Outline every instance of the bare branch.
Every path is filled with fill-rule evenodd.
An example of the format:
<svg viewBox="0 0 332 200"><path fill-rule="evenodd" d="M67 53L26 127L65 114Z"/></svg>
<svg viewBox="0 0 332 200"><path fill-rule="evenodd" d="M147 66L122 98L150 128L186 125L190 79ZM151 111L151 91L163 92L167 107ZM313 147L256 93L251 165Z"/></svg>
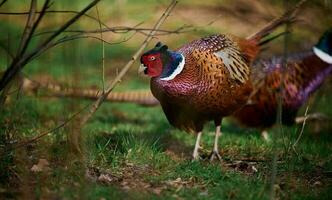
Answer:
<svg viewBox="0 0 332 200"><path fill-rule="evenodd" d="M91 33L110 32L117 33L121 34L126 33L133 31L141 33L145 35L147 35L149 34L144 32L148 31L152 31L154 29L148 28L140 28L123 26L120 26L116 27L110 27L101 29L91 30L72 30L62 31L65 33L76 33L87 34ZM185 25L173 30L167 30L159 29L155 31L160 33L154 35L157 35L176 34L192 31L192 26L186 25ZM52 31L47 31L38 33L34 35L34 37L46 34L54 33L54 31L50 30Z"/></svg>
<svg viewBox="0 0 332 200"><path fill-rule="evenodd" d="M52 40L64 31L71 25L76 21L86 12L98 3L101 0L95 0L91 3L81 11L75 16L68 21L61 27L56 31L45 41L40 45L39 46L34 52L30 54L32 57L34 54L38 54L37 55L44 51L44 47L48 45ZM29 55L28 58L27 58L29 61Z"/></svg>
<svg viewBox="0 0 332 200"><path fill-rule="evenodd" d="M103 36L102 27L100 18L99 13L98 6L96 6L96 10L99 23L100 33L100 37L102 41L102 84L103 94L105 91L105 45L103 40Z"/></svg>
<svg viewBox="0 0 332 200"><path fill-rule="evenodd" d="M29 54L26 55L19 58L17 61L15 58L3 76L0 81L0 91L2 91L14 76L21 71L22 68L34 57L39 55L44 52L52 41L54 39L60 34L64 31L86 12L91 8L97 4L100 0L95 0L92 2L75 16L68 21L54 33L36 48Z"/></svg>
<svg viewBox="0 0 332 200"><path fill-rule="evenodd" d="M23 48L21 49L19 49L17 56L21 56L25 52L28 45L31 39L33 34L38 26L41 20L45 14L45 11L48 9L50 0L46 0L44 3L43 7L37 19L32 25L32 27L28 27L28 29L23 36L22 43L20 43L24 46L20 46Z"/></svg>
<svg viewBox="0 0 332 200"><path fill-rule="evenodd" d="M76 11L63 11L59 10L61 11L55 10L50 10L46 11L46 13L55 14L59 14L57 13L64 14L77 14L80 12ZM25 15L29 14L29 12L0 12L0 15ZM97 20L96 18L92 16L87 14L83 14L83 16L84 16L98 22L98 18ZM108 27L105 23L101 22L101 23L103 26ZM39 13L41 12L37 12L35 13Z"/></svg>
<svg viewBox="0 0 332 200"><path fill-rule="evenodd" d="M117 42L109 42L101 38L95 36L87 35L83 35L77 34L79 35L67 36L66 36L60 39L55 42L51 43L47 46L46 46L44 51L46 51L50 49L63 43L75 40L80 39L90 38L98 40L105 43L109 45L114 45L123 43L128 41L136 34L133 34L129 37ZM32 60L38 57L41 54L37 55L36 55L29 60Z"/></svg>
<svg viewBox="0 0 332 200"><path fill-rule="evenodd" d="M23 54L27 46L29 38L30 33L31 33L34 21L34 18L36 10L36 0L31 0L30 9L28 17L26 24L26 25L23 32L22 37L19 48L18 49L17 53L17 57Z"/></svg>
<svg viewBox="0 0 332 200"><path fill-rule="evenodd" d="M138 57L143 51L156 32L156 28L157 30L162 25L174 8L176 6L177 2L176 0L173 0L166 10L157 22L153 28L153 29L144 41L140 47L132 57L130 61L125 65L117 76L111 83L104 93L97 99L90 108L88 113L82 118L81 123L82 126L87 122L98 109L103 102L111 92L114 88L127 72Z"/></svg>

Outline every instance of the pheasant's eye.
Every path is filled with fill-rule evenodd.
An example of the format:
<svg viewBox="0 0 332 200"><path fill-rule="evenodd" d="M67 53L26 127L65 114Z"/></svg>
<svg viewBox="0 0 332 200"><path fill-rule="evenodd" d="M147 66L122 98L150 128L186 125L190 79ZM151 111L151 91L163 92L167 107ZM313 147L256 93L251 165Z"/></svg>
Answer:
<svg viewBox="0 0 332 200"><path fill-rule="evenodd" d="M154 61L156 59L155 56L151 56L149 59L150 61Z"/></svg>

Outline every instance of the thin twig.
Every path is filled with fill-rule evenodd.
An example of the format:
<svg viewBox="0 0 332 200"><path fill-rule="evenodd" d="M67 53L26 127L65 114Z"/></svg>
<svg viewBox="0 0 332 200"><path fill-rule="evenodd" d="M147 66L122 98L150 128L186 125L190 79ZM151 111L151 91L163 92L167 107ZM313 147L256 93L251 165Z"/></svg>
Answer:
<svg viewBox="0 0 332 200"><path fill-rule="evenodd" d="M88 121L97 110L105 99L106 99L109 94L127 72L138 57L143 51L156 32L156 29L160 29L159 28L163 23L169 15L175 6L176 6L177 2L176 0L173 0L169 6L160 18L155 25L153 29L144 41L140 47L132 57L130 61L129 61L111 83L109 87L107 89L104 94L99 97L90 108L89 112L84 116L83 117L81 123L82 126Z"/></svg>
<svg viewBox="0 0 332 200"><path fill-rule="evenodd" d="M33 34L38 26L40 22L44 16L45 15L45 11L48 9L50 0L46 0L44 3L43 7L37 19L32 25L32 27L28 27L29 29L26 34L26 37L24 33L23 37L24 37L22 41L23 42L23 46L20 48L19 49L19 54L16 56L20 56L24 54L28 46Z"/></svg>
<svg viewBox="0 0 332 200"><path fill-rule="evenodd" d="M303 134L304 128L306 124L307 118L308 120L308 115L307 115L309 108L309 106L307 106L305 112L304 116L304 120L302 124L301 130L299 134L297 139L292 146L293 149L296 153L295 148L296 146L300 140Z"/></svg>
<svg viewBox="0 0 332 200"><path fill-rule="evenodd" d="M45 12L48 13L53 13L58 14L56 13L65 14L69 13L73 14L77 14L80 12L76 11L63 11L59 10L61 11L55 10L49 10ZM29 12L0 12L0 15L25 15L29 14ZM83 14L83 16L84 16L98 22L98 18L97 20L96 18L92 16L87 14ZM105 23L101 22L101 23L104 27L108 27ZM37 12L35 13L39 13L41 12Z"/></svg>
<svg viewBox="0 0 332 200"><path fill-rule="evenodd" d="M289 38L289 34L287 34L284 38L284 45L282 62L281 69L280 83L279 90L277 94L278 99L277 100L277 118L278 134L282 136L283 142L286 148L283 128L282 123L283 101L284 81L285 71L287 67L288 45ZM276 137L274 133L273 144L273 157L271 173L271 175L269 197L271 200L275 199L275 186L277 171L277 156ZM290 24L289 17L291 17L288 12L287 14L283 16L288 18L286 18L286 23L285 32L288 32ZM285 5L285 9L288 10L288 5L284 0Z"/></svg>
<svg viewBox="0 0 332 200"><path fill-rule="evenodd" d="M75 40L80 39L90 38L98 40L105 43L109 45L113 45L120 44L126 42L132 38L135 34L132 34L131 36L120 41L116 42L112 42L112 43L100 38L95 36L87 35L76 36L76 35L68 37L69 36L66 36L54 42L53 42L46 47L44 51L46 51L56 46L65 42L71 41ZM40 55L35 55L35 56L30 59L32 60L38 57Z"/></svg>
<svg viewBox="0 0 332 200"><path fill-rule="evenodd" d="M18 47L17 56L18 56L22 55L22 51L24 53L25 48L28 43L30 32L31 34L33 24L34 22L34 18L36 10L37 3L36 0L31 0L29 13L27 21L23 32L22 37L19 48Z"/></svg>
<svg viewBox="0 0 332 200"><path fill-rule="evenodd" d="M29 13L27 20L22 36L16 55L13 59L13 61L14 63L19 60L24 53L26 49L27 44L28 44L32 34L31 33L33 30L35 13L36 11L37 1L35 0L31 0L30 6ZM4 101L5 102L7 98L7 94L9 91L11 86L10 84L5 86L4 86L2 94L1 92L0 101L0 106L4 105ZM16 74L14 74L11 78L11 79L15 79ZM5 72L2 79L6 76L6 74Z"/></svg>
<svg viewBox="0 0 332 200"><path fill-rule="evenodd" d="M101 22L98 9L98 7L96 4L96 10L99 24L100 32L100 37L102 41L102 85L103 93L105 93L105 47L103 39L103 35Z"/></svg>
<svg viewBox="0 0 332 200"><path fill-rule="evenodd" d="M86 12L91 8L97 4L100 0L95 0L92 2L82 10L79 13L69 20L54 33L43 42L29 54L24 55L26 56L21 56L19 60L14 59L10 66L8 68L3 76L0 81L0 91L2 91L15 75L20 72L23 67L33 58L39 55L49 48L48 47L55 38L64 31L71 25L75 22Z"/></svg>
<svg viewBox="0 0 332 200"><path fill-rule="evenodd" d="M53 43L49 45L49 47L53 47L62 43L67 42L73 40L87 38L91 38L96 39L100 41L109 45L119 44L124 42L128 41L128 39L119 41L117 42L109 42L99 37L94 36L90 35L86 35L76 36L77 35L73 36L67 37L69 36L60 39Z"/></svg>
<svg viewBox="0 0 332 200"><path fill-rule="evenodd" d="M145 35L147 35L149 34L144 31L151 31L154 29L148 28L137 28L137 26L132 27L122 26L118 26L114 27L111 27L93 30L67 30L62 32L65 33L79 33L83 34L94 33L107 32L111 32L120 34L127 33L133 31L141 33ZM155 31L160 32L155 34L156 35L176 34L188 32L192 31L193 30L189 29L193 27L188 25L189 26L184 25L174 30L169 30L159 29ZM56 31L51 30L50 31L46 31L35 34L34 37L41 36L41 35L54 33Z"/></svg>
<svg viewBox="0 0 332 200"><path fill-rule="evenodd" d="M89 4L89 5L79 12L79 13L69 20L61 27L56 31L47 39L40 45L39 44L39 48L37 48L35 52L31 53L33 57L34 54L38 55L44 50L44 46L45 47L51 43L51 41L64 31L71 25L75 22L86 12L98 3L101 0L94 0L94 1ZM29 59L29 56L28 57Z"/></svg>

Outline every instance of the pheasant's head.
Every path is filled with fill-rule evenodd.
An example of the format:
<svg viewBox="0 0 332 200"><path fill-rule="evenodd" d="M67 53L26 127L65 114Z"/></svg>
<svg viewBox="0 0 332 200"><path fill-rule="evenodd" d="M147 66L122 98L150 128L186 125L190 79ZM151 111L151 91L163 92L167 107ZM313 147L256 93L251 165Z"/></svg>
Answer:
<svg viewBox="0 0 332 200"><path fill-rule="evenodd" d="M160 76L163 70L163 66L165 66L169 61L169 56L167 51L168 47L160 42L158 42L154 48L148 51L141 56L141 69L144 73L145 74L152 77L156 77Z"/></svg>
<svg viewBox="0 0 332 200"><path fill-rule="evenodd" d="M324 61L328 63L332 64L332 29L328 29L319 40L317 44L314 46L314 50L315 54L321 58Z"/></svg>
<svg viewBox="0 0 332 200"><path fill-rule="evenodd" d="M184 58L181 53L175 52L168 50L168 47L160 42L158 42L154 48L148 51L141 56L141 64L140 71L147 75L151 77L158 77L162 79L160 80L169 80L173 79L176 75L180 73L183 68L184 62ZM181 70L178 69L181 68Z"/></svg>

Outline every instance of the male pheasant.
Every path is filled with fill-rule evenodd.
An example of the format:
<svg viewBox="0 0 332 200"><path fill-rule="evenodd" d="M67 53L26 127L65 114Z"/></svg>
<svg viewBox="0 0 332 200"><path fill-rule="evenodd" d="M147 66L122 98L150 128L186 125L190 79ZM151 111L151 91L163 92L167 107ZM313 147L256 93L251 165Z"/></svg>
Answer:
<svg viewBox="0 0 332 200"><path fill-rule="evenodd" d="M256 57L259 51L259 44L264 36L280 25L288 21L290 16L296 11L297 7L292 12L288 12L278 19L273 21L267 26L257 33L247 39L242 39L235 36L223 34L208 36L191 42L174 51L169 50L167 46L159 43L152 49L148 51L141 56L141 66L145 74L151 77L150 87L153 95L160 101L163 110L170 124L180 129L197 134L196 144L192 155L194 160L199 158L198 152L200 139L202 134L203 125L208 121L214 121L216 128L214 146L209 160L212 160L216 157L221 160L218 150L218 139L221 134L220 130L222 118L230 115L246 104L247 100L253 89L250 77L250 66L252 62Z"/></svg>
<svg viewBox="0 0 332 200"><path fill-rule="evenodd" d="M282 57L270 59L271 60L260 61L261 66L264 70L266 74L261 80L257 81L252 97L249 99L248 104L236 112L233 116L241 123L249 127L254 127L263 129L263 136L266 137L266 129L270 127L276 123L277 116L278 100L277 91L283 82L282 101L282 123L286 125L291 125L295 122L295 118L299 109L313 92L321 85L324 80L332 71L332 28L323 34L318 43L314 46L312 50L307 52L291 55L287 61L287 66L282 75L281 66L283 61ZM254 72L251 77L254 79L260 78Z"/></svg>

